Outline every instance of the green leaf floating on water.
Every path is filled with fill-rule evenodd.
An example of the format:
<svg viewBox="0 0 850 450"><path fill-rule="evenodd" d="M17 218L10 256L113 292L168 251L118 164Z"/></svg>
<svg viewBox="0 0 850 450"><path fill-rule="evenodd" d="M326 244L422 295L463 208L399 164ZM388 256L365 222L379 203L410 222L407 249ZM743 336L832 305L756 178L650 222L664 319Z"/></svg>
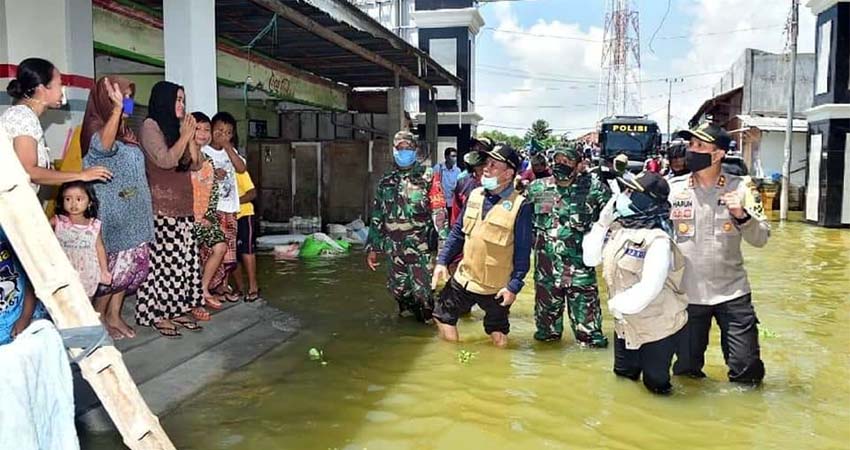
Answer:
<svg viewBox="0 0 850 450"><path fill-rule="evenodd" d="M458 362L464 364L468 363L477 356L478 352L471 352L467 350L459 350L457 354Z"/></svg>
<svg viewBox="0 0 850 450"><path fill-rule="evenodd" d="M316 361L322 361L324 365L326 363L323 358L323 351L316 348L312 348L308 351L308 355L311 360Z"/></svg>
<svg viewBox="0 0 850 450"><path fill-rule="evenodd" d="M778 337L778 334L764 327L760 327L759 332L760 337L767 339L775 338Z"/></svg>

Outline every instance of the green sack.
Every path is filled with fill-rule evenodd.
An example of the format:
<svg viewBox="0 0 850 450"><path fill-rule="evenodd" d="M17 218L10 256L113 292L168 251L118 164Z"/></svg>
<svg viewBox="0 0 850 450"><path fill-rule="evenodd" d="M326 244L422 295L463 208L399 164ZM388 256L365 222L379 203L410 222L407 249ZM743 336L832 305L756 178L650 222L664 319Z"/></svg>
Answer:
<svg viewBox="0 0 850 450"><path fill-rule="evenodd" d="M342 239L340 239L336 240L336 242L339 246L343 248L347 254L349 252L351 247L351 243L347 241Z"/></svg>
<svg viewBox="0 0 850 450"><path fill-rule="evenodd" d="M316 239L309 235L305 240L301 246L299 254L299 258L314 258L319 256L322 252L328 248L328 244L320 241Z"/></svg>

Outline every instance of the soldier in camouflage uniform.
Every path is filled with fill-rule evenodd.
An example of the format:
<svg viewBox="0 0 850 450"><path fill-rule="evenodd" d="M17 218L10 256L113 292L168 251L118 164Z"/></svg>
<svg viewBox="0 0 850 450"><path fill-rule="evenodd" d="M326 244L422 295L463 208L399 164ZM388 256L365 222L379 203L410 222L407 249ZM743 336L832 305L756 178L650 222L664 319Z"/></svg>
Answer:
<svg viewBox="0 0 850 450"><path fill-rule="evenodd" d="M595 268L584 266L582 259L582 238L598 218L598 214L610 197L610 191L596 174L575 171L581 159L576 149L559 149L554 153L553 176L533 181L528 187L527 199L534 204L535 296L535 314L536 328L535 339L543 341L561 340L563 330L563 317L566 303L572 330L576 340L582 344L597 347L607 347L607 339L601 331L602 320Z"/></svg>
<svg viewBox="0 0 850 450"><path fill-rule="evenodd" d="M429 321L433 310L433 301L431 287L431 250L428 239L436 231L441 242L448 237L448 226L445 209L433 204L430 197L433 179L432 170L421 165L416 159L414 137L410 132L402 131L395 135L393 153L395 164L378 183L371 215L367 245L367 264L373 272L378 267L377 254L382 253L389 259L388 289L398 303L400 316L411 313L420 321Z"/></svg>

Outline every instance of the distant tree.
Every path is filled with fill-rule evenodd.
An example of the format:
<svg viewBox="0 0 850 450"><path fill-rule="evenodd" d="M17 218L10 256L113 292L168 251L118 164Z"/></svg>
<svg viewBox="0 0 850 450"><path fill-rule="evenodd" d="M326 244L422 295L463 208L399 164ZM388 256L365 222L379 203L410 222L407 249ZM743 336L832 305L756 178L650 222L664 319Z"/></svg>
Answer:
<svg viewBox="0 0 850 450"><path fill-rule="evenodd" d="M532 125L530 129L525 136L526 141L530 141L533 139L540 143L544 143L549 141L549 139L552 135L553 130L550 127L548 122L541 119L537 119Z"/></svg>
<svg viewBox="0 0 850 450"><path fill-rule="evenodd" d="M477 134L482 137L487 137L491 139L496 143L503 142L508 143L512 147L516 149L522 148L526 145L526 141L521 137L513 135L509 135L504 133L497 130L492 130L479 133Z"/></svg>

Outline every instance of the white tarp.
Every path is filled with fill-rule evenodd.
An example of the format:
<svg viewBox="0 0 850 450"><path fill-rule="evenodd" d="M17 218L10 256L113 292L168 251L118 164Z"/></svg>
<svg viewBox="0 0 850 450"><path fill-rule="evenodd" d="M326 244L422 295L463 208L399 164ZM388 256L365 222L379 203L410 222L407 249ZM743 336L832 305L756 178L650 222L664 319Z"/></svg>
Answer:
<svg viewBox="0 0 850 450"><path fill-rule="evenodd" d="M0 449L31 450L79 450L79 444L74 423L73 381L67 354L61 337L53 324L46 320L36 320L10 344L0 346L0 425Z"/></svg>

